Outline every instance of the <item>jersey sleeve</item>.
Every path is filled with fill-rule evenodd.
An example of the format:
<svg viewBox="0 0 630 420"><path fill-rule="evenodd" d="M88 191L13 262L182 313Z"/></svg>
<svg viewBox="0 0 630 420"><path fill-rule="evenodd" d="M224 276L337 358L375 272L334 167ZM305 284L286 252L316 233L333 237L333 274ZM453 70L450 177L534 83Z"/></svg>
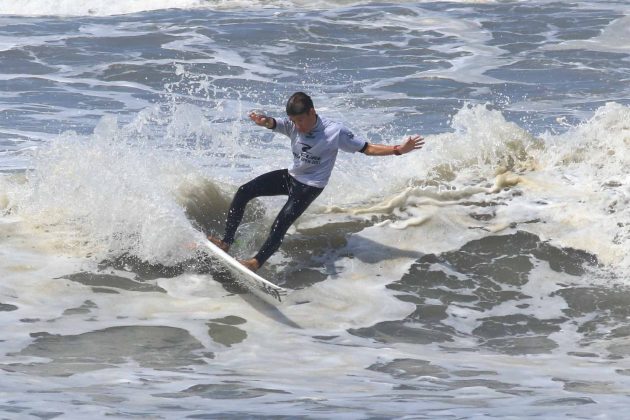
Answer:
<svg viewBox="0 0 630 420"><path fill-rule="evenodd" d="M292 128L292 123L288 118L284 117L285 118L274 118L276 122L276 125L273 129L274 132L283 134L290 137L290 133Z"/></svg>
<svg viewBox="0 0 630 420"><path fill-rule="evenodd" d="M367 145L367 141L361 137L355 135L352 131L345 127L342 127L339 134L339 147L342 151L353 153L363 151Z"/></svg>

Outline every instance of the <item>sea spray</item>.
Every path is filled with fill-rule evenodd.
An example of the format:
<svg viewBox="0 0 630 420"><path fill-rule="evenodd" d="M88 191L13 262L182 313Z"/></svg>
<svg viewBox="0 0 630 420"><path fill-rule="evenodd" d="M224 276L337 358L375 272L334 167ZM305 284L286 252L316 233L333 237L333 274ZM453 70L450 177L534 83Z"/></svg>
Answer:
<svg viewBox="0 0 630 420"><path fill-rule="evenodd" d="M454 247L461 246L461 240L454 240L453 236L468 240L472 229L477 231L476 235L506 233L515 228L532 232L559 246L581 249L594 254L605 264L615 266L622 278L630 269L627 253L630 229L627 224L630 193L628 171L630 164L627 151L630 134L630 107L611 103L598 109L592 118L559 134L545 133L536 137L505 118L500 112L484 105L466 105L452 117L451 132L427 137L425 147L419 152L403 157L403 164L397 164L395 172L386 172L383 161L381 181L370 184L378 192L348 206L337 204L326 206L328 213L348 213L357 217L369 219L376 215L387 215L380 225L401 229L422 225L423 237L434 229L447 241L439 243L422 239L422 249L443 249L443 243L449 243ZM397 190L398 186L405 184L409 187Z"/></svg>
<svg viewBox="0 0 630 420"><path fill-rule="evenodd" d="M29 173L28 192L18 205L17 213L25 223L44 229L72 232L74 246L78 246L87 254L92 254L102 258L112 254L130 253L146 261L167 264L175 263L189 256L190 252L184 245L195 237L196 233L186 216L184 209L175 198L175 191L193 169L182 160L173 155L132 143L119 127L116 117L109 115L102 118L92 134L86 136L68 132L40 149L34 159L35 170Z"/></svg>

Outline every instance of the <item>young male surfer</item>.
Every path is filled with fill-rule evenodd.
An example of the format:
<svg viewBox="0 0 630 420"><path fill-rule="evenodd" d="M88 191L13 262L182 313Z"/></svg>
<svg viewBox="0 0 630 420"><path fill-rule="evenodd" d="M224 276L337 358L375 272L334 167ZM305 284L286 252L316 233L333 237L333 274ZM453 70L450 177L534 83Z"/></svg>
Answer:
<svg viewBox="0 0 630 420"><path fill-rule="evenodd" d="M232 244L238 227L242 219L247 203L254 198L264 196L289 195L287 201L274 221L269 236L259 251L253 258L239 261L246 267L254 271L261 267L272 254L279 248L288 229L320 194L329 180L339 149L349 153L359 152L373 156L401 155L422 148L425 139L418 135L409 136L401 145L392 146L376 144L372 144L357 136L341 124L319 116L316 112L311 98L303 92L296 92L288 100L286 107L287 117L278 119L255 113L249 115L250 119L258 125L290 137L294 160L291 168L278 170L263 174L241 186L234 197L228 213L223 239L209 237L208 239L227 252Z"/></svg>

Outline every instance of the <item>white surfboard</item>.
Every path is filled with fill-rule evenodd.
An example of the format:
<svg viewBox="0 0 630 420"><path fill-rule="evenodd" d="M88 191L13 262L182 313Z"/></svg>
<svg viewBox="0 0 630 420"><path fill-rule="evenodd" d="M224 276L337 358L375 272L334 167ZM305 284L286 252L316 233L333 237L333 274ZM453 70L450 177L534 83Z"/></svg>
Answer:
<svg viewBox="0 0 630 420"><path fill-rule="evenodd" d="M229 271L235 278L238 282L256 294L264 298L270 297L278 302L282 302L282 297L287 295L287 290L270 282L257 274L246 268L234 258L217 246L208 240L202 242L211 252L214 258L221 266Z"/></svg>

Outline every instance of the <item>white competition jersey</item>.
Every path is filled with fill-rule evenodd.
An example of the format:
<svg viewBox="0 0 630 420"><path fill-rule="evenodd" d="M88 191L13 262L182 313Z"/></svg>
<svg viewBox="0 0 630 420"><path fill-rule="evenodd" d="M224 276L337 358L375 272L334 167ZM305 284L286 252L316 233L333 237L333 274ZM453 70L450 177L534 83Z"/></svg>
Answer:
<svg viewBox="0 0 630 420"><path fill-rule="evenodd" d="M367 143L364 139L356 136L347 128L337 122L318 116L316 124L312 131L308 133L300 133L289 118L276 119L276 126L273 131L287 135L290 139L294 158L292 166L288 173L301 183L318 188L324 188L328 182L334 166L337 155L339 149L352 153L363 150Z"/></svg>

